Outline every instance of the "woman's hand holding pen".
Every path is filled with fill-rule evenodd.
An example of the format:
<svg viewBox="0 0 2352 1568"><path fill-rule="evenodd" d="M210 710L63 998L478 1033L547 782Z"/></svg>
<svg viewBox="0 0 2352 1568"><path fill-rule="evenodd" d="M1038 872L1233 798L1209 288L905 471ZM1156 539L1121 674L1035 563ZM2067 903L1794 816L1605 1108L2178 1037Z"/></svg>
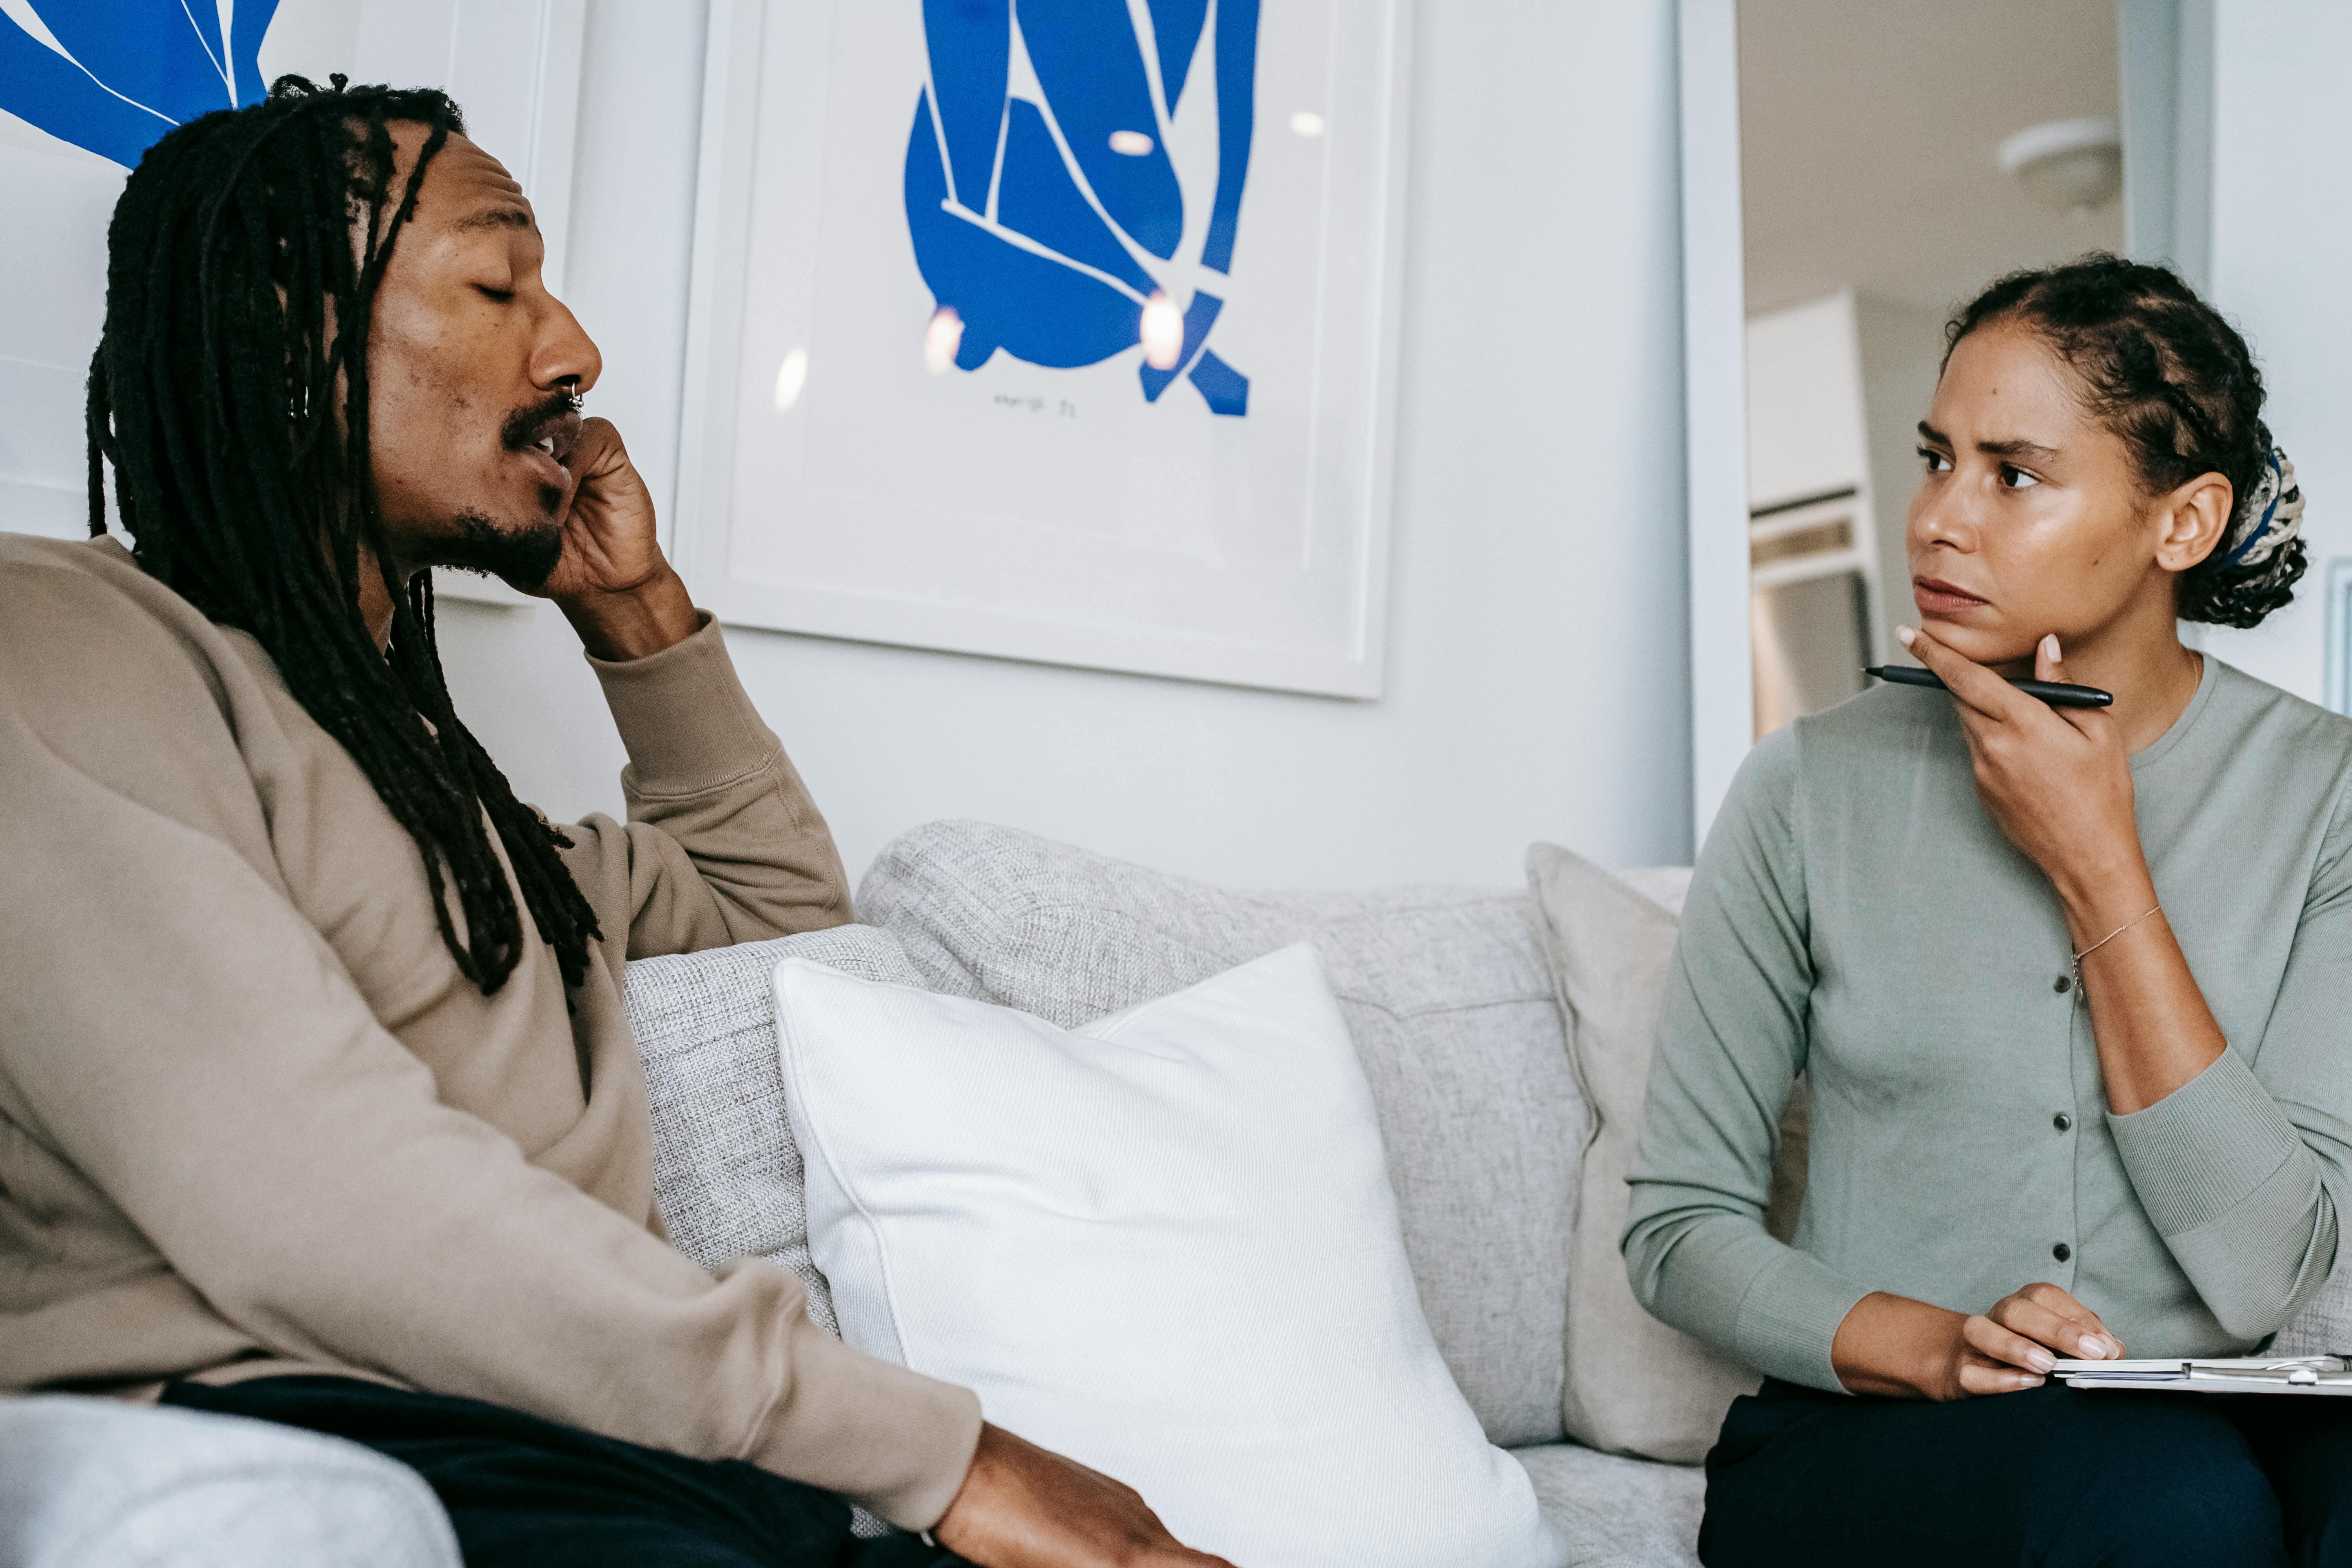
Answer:
<svg viewBox="0 0 2352 1568"><path fill-rule="evenodd" d="M1970 749L1977 791L1988 813L2013 844L2042 870L2061 897L2078 950L2155 904L2151 880L2137 834L2132 779L2121 729L2110 710L2051 707L1944 645L1929 629L1898 631L1903 644L1949 688ZM2034 676L2044 680L2066 680L2058 639L2046 635L2036 648Z"/></svg>
<svg viewBox="0 0 2352 1568"><path fill-rule="evenodd" d="M2052 708L1950 648L1928 630L1903 629L1901 640L1950 690L1970 750L1979 799L2009 839L2043 871L2060 899L2112 1112L2127 1115L2158 1103L2200 1075L2223 1053L2227 1043L2197 984L2160 901L2137 833L2128 747L2114 710ZM2043 637L2035 654L2037 679L2064 679L2056 637ZM2163 722L2177 722L2181 708L2171 708Z"/></svg>

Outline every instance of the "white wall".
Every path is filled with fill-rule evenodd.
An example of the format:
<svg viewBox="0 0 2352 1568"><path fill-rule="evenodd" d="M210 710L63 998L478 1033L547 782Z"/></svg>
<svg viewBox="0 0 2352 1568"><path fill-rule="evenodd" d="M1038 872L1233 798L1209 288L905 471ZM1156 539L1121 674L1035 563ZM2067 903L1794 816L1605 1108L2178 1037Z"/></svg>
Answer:
<svg viewBox="0 0 2352 1568"><path fill-rule="evenodd" d="M1549 837L1611 864L1667 863L1688 857L1689 805L1673 9L1667 3L1565 6L1544 0L1421 0L1416 31L1388 696L1363 704L744 631L729 636L751 692L815 789L855 874L898 831L941 816L988 817L1174 870L1244 884L1341 887L1416 879L1515 884L1527 842ZM698 5L592 0L572 232L571 297L607 360L592 407L616 419L660 495L673 485L701 44ZM442 640L461 710L523 794L561 816L617 807L620 750L562 617L443 602Z"/></svg>
<svg viewBox="0 0 2352 1568"><path fill-rule="evenodd" d="M2352 258L2352 100L2343 86L2352 76L2352 7L2314 0L2231 0L2215 7L2212 284L2215 300L2248 336L2263 369L2269 397L2265 415L2275 437L2294 463L2308 500L2305 525L2310 565L2294 604L2250 632L2212 628L2200 640L2226 661L2314 700L2323 699L2325 615L2320 592L2329 559L2352 552L2352 456L2345 434L2352 426L2352 317L2346 311L2347 258Z"/></svg>

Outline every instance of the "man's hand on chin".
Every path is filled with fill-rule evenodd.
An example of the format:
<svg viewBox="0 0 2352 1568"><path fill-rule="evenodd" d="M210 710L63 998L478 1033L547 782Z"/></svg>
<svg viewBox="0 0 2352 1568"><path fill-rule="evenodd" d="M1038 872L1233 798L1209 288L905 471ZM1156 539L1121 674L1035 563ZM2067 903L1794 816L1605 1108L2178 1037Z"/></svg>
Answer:
<svg viewBox="0 0 2352 1568"><path fill-rule="evenodd" d="M982 1568L1234 1568L1227 1561L1189 1550L1174 1540L1136 1491L1127 1486L992 1426L986 1426L962 1487L932 1532L940 1543Z"/></svg>
<svg viewBox="0 0 2352 1568"><path fill-rule="evenodd" d="M574 483L562 519L563 553L538 593L559 605L591 655L609 661L643 658L681 641L698 628L698 618L685 586L660 550L653 501L614 426L603 418L588 418L562 460Z"/></svg>

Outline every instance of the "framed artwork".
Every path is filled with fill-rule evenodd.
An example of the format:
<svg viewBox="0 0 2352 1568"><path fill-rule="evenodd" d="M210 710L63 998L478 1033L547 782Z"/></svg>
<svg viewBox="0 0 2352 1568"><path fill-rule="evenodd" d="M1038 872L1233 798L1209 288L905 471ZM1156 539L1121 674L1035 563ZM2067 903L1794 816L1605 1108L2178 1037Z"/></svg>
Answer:
<svg viewBox="0 0 2352 1568"><path fill-rule="evenodd" d="M87 528L83 385L103 320L106 226L130 167L165 130L207 111L259 101L278 74L446 87L465 110L471 137L508 164L532 200L546 241L549 284L562 290L585 0L11 0L0 12L0 529L81 538ZM488 580L443 573L440 585L462 595L534 604Z"/></svg>
<svg viewBox="0 0 2352 1568"><path fill-rule="evenodd" d="M2328 561L2325 576L2325 707L2337 714L2352 714L2352 558L2339 557Z"/></svg>
<svg viewBox="0 0 2352 1568"><path fill-rule="evenodd" d="M676 553L698 600L734 625L1364 699L1380 693L1402 193L1408 0L718 0L711 12Z"/></svg>

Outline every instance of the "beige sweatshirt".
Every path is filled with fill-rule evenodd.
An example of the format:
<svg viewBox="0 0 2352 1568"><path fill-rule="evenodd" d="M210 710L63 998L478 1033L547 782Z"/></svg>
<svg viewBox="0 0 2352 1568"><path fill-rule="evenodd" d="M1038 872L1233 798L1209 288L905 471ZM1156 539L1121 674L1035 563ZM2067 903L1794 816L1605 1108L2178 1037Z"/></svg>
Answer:
<svg viewBox="0 0 2352 1568"><path fill-rule="evenodd" d="M619 996L624 961L824 928L850 918L844 875L823 819L739 684L715 626L650 658L593 665L632 761L623 776L631 821L590 816L566 858L604 933L570 1010L552 952L535 940L505 986L488 997L460 976L438 933L418 850L349 756L297 704L254 639L209 622L107 539L78 544L0 534L0 1388L151 1391L163 1380L326 1371L480 1399L693 1457L740 1458L854 1498L908 1528L932 1524L961 1484L981 1426L974 1395L862 1355L812 1325L795 1279L760 1259L711 1275L666 1244L655 1211L647 1091Z"/></svg>

